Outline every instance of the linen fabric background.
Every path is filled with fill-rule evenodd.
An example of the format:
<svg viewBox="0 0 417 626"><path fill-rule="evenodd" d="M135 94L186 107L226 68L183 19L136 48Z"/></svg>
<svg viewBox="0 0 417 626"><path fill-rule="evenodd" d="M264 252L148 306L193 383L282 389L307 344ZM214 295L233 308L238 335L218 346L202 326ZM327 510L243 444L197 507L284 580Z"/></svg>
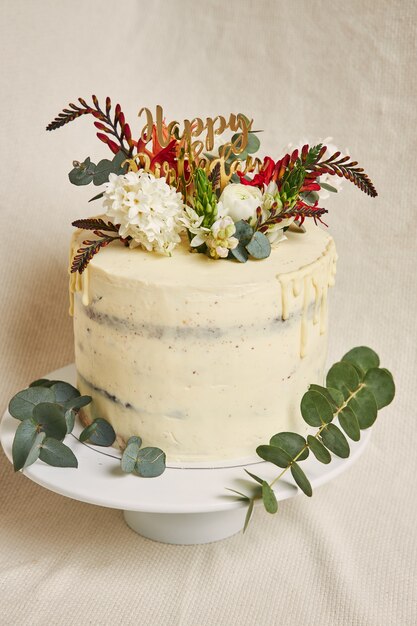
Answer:
<svg viewBox="0 0 417 626"><path fill-rule="evenodd" d="M4 455L0 453L0 624L5 625L133 624L142 623L168 626L235 625L408 626L417 622L416 451L416 413L411 401L415 389L417 292L415 280L416 262L415 179L416 159L416 4L413 0L229 1L111 2L2 0L1 5L1 222L1 406L5 409L10 397L32 380L74 360L67 294L68 244L72 220L95 212L87 202L95 190L71 186L66 178L73 159L107 157L107 148L96 139L91 119L83 118L53 133L44 132L46 124L70 101L95 94L120 102L132 127L139 132L138 109L162 104L169 120L242 111L255 118L257 128L262 128L262 153L278 158L287 144L305 138L313 142L330 136L364 166L380 193L372 200L346 182L341 193L326 200L329 228L339 251L337 284L331 295L329 365L355 345L371 345L394 374L398 388L396 401L379 415L367 452L348 472L316 491L311 500L301 496L281 504L279 515L271 516L258 509L248 533L216 544L183 547L153 543L135 534L124 524L121 512L73 501L43 489L14 471Z"/></svg>

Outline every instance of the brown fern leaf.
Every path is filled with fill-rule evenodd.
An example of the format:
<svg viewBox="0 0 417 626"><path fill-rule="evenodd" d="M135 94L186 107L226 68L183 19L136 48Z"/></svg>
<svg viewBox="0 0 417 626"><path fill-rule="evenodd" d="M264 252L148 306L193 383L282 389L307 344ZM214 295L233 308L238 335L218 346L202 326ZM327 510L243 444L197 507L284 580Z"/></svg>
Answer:
<svg viewBox="0 0 417 626"><path fill-rule="evenodd" d="M256 229L262 232L266 232L270 226L281 223L284 220L290 218L295 218L301 225L306 218L313 218L316 223L318 221L324 224L320 218L329 211L326 209L315 206L310 206L302 202L291 209L280 213L276 215L272 215Z"/></svg>
<svg viewBox="0 0 417 626"><path fill-rule="evenodd" d="M95 254L97 254L100 250L100 249L106 246L113 241L119 239L119 237L112 237L106 236L105 238L96 240L87 240L83 241L83 247L79 248L72 261L71 268L71 273L79 272L81 275Z"/></svg>
<svg viewBox="0 0 417 626"><path fill-rule="evenodd" d="M71 109L63 109L53 121L49 123L45 130L49 131L54 130L61 127L83 115L88 114L92 114L98 119L105 121L106 119L105 115L101 111L93 109L92 107L88 106L86 102L81 98L79 98L79 102L81 103L81 107L72 103L68 104Z"/></svg>
<svg viewBox="0 0 417 626"><path fill-rule="evenodd" d="M325 173L345 178L351 182L365 193L371 197L376 197L378 194L373 184L368 175L364 172L363 168L357 167L358 163L357 161L350 161L351 156L346 156L338 159L340 152L337 152L333 155L324 161L316 163L307 168L321 174Z"/></svg>
<svg viewBox="0 0 417 626"><path fill-rule="evenodd" d="M106 222L100 218L85 218L83 219L75 220L71 225L75 227L84 230L91 230L93 231L98 230L114 232L119 232L119 225L116 225L110 222Z"/></svg>
<svg viewBox="0 0 417 626"><path fill-rule="evenodd" d="M212 186L213 191L214 190L219 186L220 180L220 163L217 163L211 172L208 177L208 179Z"/></svg>

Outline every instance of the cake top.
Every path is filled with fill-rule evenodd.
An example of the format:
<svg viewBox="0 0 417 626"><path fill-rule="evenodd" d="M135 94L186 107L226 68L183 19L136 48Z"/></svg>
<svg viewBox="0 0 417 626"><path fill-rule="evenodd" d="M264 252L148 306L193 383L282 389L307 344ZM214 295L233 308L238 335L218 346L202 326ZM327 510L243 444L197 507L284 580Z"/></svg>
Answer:
<svg viewBox="0 0 417 626"><path fill-rule="evenodd" d="M149 252L170 256L181 241L182 234L188 237L188 250L205 254L212 259L226 259L243 263L250 259L264 259L270 256L271 249L287 239L286 230L296 227L296 231L304 232L303 222L308 218L318 224L327 210L318 204L324 193L338 191L328 181L330 177L345 178L373 198L377 193L371 181L357 162L322 143L311 146L305 144L286 153L280 158L254 156L260 149L259 130L253 129L253 120L241 113L211 118L166 122L162 107L157 106L155 116L146 108L140 109L139 116L145 122L136 141L118 103L112 112L112 101L107 97L103 107L93 95L91 106L80 97L77 105L72 103L47 126L47 130L54 130L86 114L94 116L98 137L113 153L113 159L103 159L95 165L88 156L83 162L75 161L68 178L75 185L93 184L105 188L91 200L103 199L104 217L76 220L72 225L93 232L94 239L85 239L72 258L71 272L82 273L95 254L114 241L120 241L130 249L139 247Z"/></svg>

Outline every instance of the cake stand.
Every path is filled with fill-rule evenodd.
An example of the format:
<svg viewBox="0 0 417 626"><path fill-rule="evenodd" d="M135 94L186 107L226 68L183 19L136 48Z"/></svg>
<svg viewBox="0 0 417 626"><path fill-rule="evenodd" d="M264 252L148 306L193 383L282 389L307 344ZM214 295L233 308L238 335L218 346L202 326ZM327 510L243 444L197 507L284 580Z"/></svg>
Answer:
<svg viewBox="0 0 417 626"><path fill-rule="evenodd" d="M113 448L104 448L80 443L75 436L67 435L65 442L74 452L78 460L78 469L52 467L39 460L21 472L38 484L54 492L83 502L122 510L126 522L134 531L147 538L157 541L174 544L196 544L213 542L227 538L240 531L243 527L248 504L236 498L227 488L234 489L250 494L253 483L244 471L245 467L270 482L281 469L255 458L238 462L231 466L181 466L168 463L167 469L160 477L147 479L124 474L120 467L120 454ZM329 465L320 464L311 454L302 466L314 489L331 480L350 467L359 457L368 443L370 435L370 430L363 432L359 443L350 442L351 453L348 459L333 458ZM0 425L0 439L6 455L12 462L12 445L14 434L19 422L6 411ZM274 486L277 499L281 501L300 494L288 471L288 475ZM72 364L49 374L45 378L63 380L75 385L75 366ZM77 436L82 427L76 426L73 433Z"/></svg>

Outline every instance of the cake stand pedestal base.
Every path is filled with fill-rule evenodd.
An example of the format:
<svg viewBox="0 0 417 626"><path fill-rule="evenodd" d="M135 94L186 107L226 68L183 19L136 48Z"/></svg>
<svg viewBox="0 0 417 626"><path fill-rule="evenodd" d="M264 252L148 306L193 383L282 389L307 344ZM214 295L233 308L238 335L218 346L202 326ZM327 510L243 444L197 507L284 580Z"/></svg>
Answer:
<svg viewBox="0 0 417 626"><path fill-rule="evenodd" d="M241 531L243 527L246 513L245 507L233 510L198 513L167 514L161 513L146 513L135 511L123 511L124 518L128 526L143 537L159 542L181 545L189 545L210 543L225 539Z"/></svg>

